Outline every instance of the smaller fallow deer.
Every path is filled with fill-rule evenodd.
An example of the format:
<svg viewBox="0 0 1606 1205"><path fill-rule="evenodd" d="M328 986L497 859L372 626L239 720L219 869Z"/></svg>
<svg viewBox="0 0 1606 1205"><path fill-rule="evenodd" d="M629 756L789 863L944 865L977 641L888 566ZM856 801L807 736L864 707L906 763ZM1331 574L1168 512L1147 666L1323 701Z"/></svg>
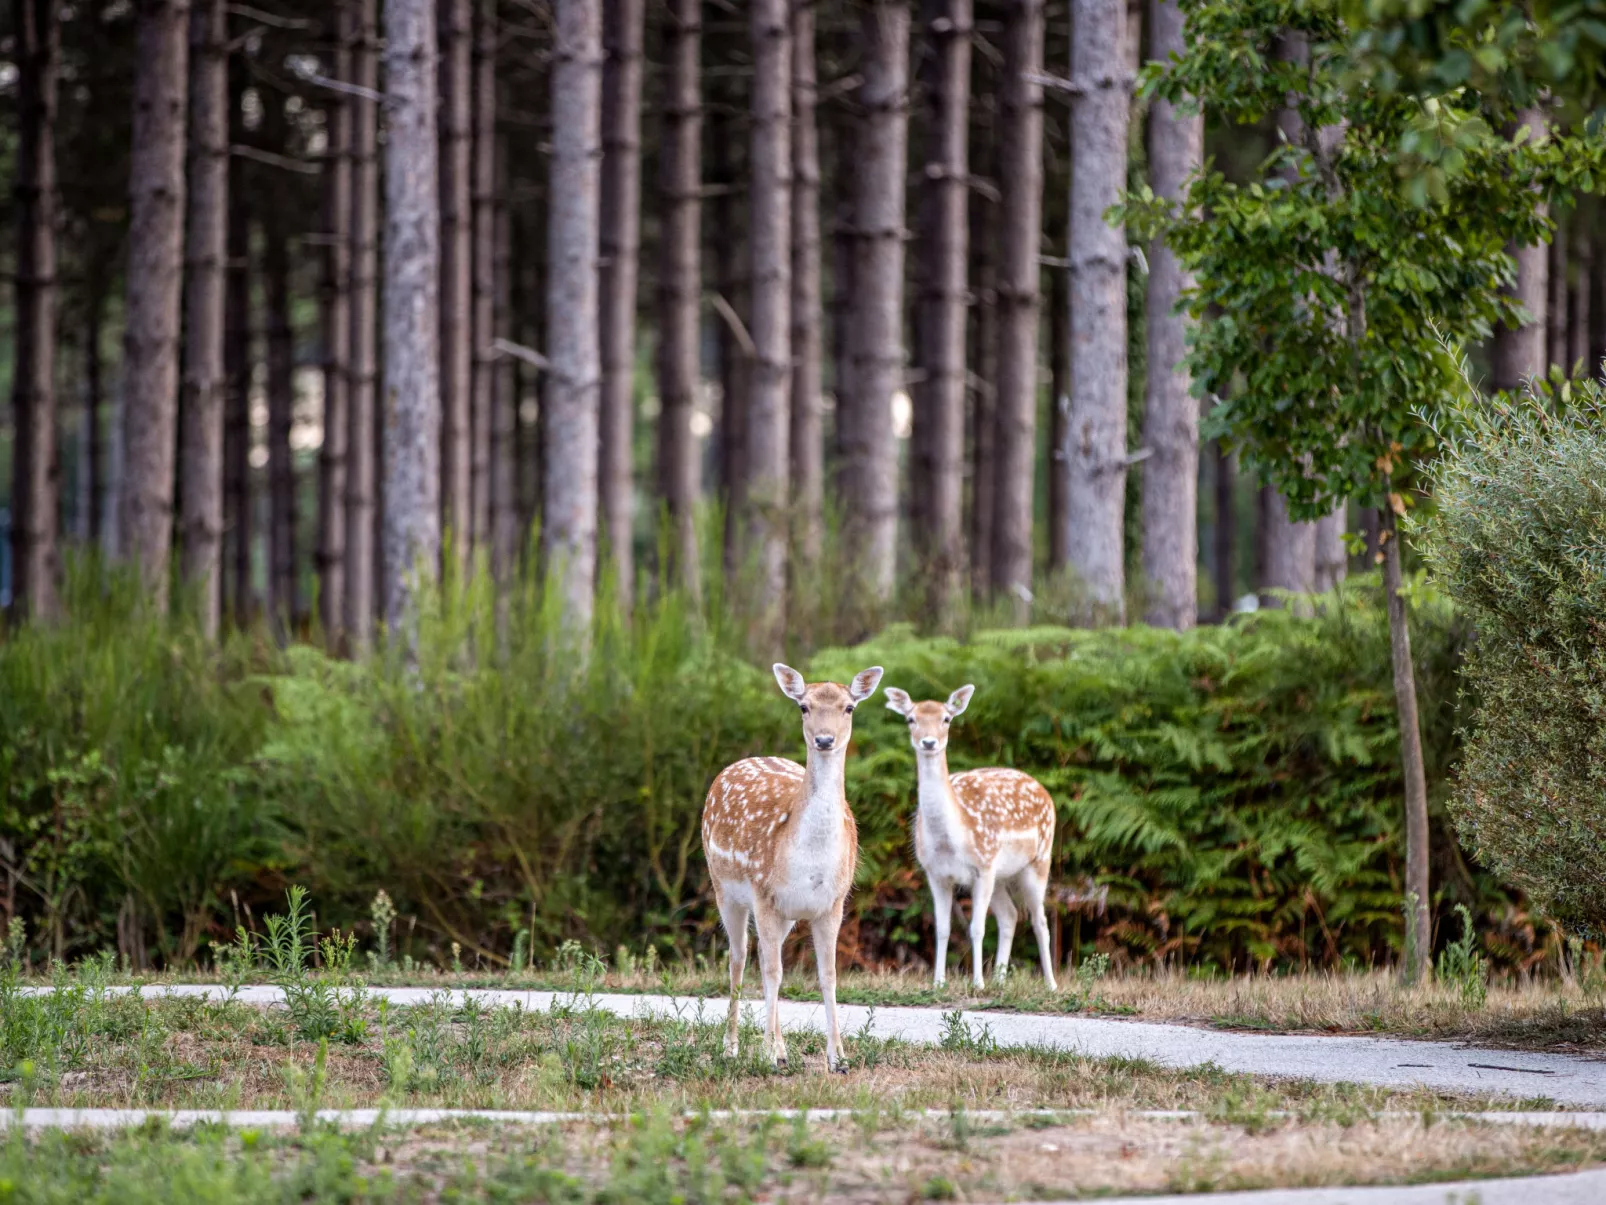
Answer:
<svg viewBox="0 0 1606 1205"><path fill-rule="evenodd" d="M833 683L806 684L799 671L778 663L772 668L782 691L800 707L808 764L775 757L748 758L728 766L714 781L705 800L701 831L719 913L730 944L730 1003L724 1052L733 1057L738 1049L738 1005L746 962L749 917L756 923L766 1009L764 1054L778 1065L786 1066L787 1054L778 1011L783 942L799 919L810 923L827 1023L826 1059L829 1070L846 1071L836 1013L836 946L845 900L852 883L857 855L857 828L844 792L844 766L855 707L873 695L884 671L878 666L861 671L846 687Z"/></svg>
<svg viewBox="0 0 1606 1205"><path fill-rule="evenodd" d="M989 908L999 922L995 974L1001 979L1007 972L1019 903L1029 911L1040 953L1043 974L1050 991L1056 987L1044 905L1056 820L1055 804L1046 789L1031 776L1010 768L983 768L949 776L946 754L951 723L967 706L975 688L968 684L953 692L946 702L914 702L903 689L886 688L886 707L906 717L917 760L918 805L915 826L915 854L928 879L935 906L935 984L945 983L947 951L955 887L970 887L972 896L970 927L974 986L983 986L983 941Z"/></svg>

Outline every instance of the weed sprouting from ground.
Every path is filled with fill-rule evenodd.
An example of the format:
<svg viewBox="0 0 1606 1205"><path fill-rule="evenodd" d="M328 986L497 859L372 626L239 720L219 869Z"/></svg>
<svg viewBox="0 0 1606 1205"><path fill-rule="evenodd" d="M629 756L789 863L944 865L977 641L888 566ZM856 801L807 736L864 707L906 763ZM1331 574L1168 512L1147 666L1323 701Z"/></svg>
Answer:
<svg viewBox="0 0 1606 1205"><path fill-rule="evenodd" d="M1436 975L1439 981L1456 988L1464 1005L1473 1009L1482 1008L1488 996L1488 977L1486 960L1478 945L1478 935L1469 909L1463 904L1457 904L1456 908L1462 922L1462 934L1458 940L1448 945L1440 955L1436 969Z"/></svg>

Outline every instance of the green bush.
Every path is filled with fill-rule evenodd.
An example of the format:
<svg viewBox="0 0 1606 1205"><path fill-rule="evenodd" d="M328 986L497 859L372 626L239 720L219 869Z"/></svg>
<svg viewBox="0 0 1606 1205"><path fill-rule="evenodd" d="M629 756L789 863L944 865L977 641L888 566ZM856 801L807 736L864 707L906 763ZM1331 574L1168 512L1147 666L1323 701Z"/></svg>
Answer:
<svg viewBox="0 0 1606 1205"><path fill-rule="evenodd" d="M1582 383L1576 406L1563 415L1533 397L1504 403L1468 417L1470 432L1446 453L1435 476L1439 515L1427 530L1424 551L1436 576L1474 625L1477 635L1466 660L1466 685L1476 699L1451 812L1468 847L1495 873L1520 887L1560 923L1598 934L1606 927L1606 429L1606 408L1599 383Z"/></svg>

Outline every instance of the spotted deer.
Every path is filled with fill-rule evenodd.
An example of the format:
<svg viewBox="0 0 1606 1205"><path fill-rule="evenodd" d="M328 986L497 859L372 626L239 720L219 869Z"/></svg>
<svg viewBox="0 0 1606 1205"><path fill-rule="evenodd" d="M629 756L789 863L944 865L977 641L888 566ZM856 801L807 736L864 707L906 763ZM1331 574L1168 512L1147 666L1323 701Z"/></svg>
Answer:
<svg viewBox="0 0 1606 1205"><path fill-rule="evenodd" d="M807 765L776 757L749 758L730 765L714 780L705 801L700 829L722 923L730 943L730 1003L724 1052L731 1057L737 1053L739 997L746 964L749 917L756 925L766 1010L765 1055L780 1066L787 1065L786 1045L779 1025L778 998L782 975L781 945L799 919L810 923L827 1023L827 1067L834 1071L845 1071L836 1010L836 946L845 900L853 879L857 853L857 828L844 793L844 763L852 732L852 711L875 692L883 672L879 666L861 671L846 687L833 683L806 684L799 671L778 663L772 668L782 691L800 707Z"/></svg>
<svg viewBox="0 0 1606 1205"><path fill-rule="evenodd" d="M1056 819L1055 804L1046 789L1029 775L1010 768L985 768L949 775L946 754L951 721L965 711L975 687L965 684L944 702L914 702L903 689L886 688L886 707L906 717L917 760L918 801L915 828L916 857L928 878L934 902L936 927L935 984L944 984L954 888L968 886L973 894L970 927L974 986L983 986L983 940L988 909L998 918L998 944L995 975L1006 974L1017 917L1017 901L1029 911L1040 953L1043 975L1051 991L1056 987L1044 905Z"/></svg>

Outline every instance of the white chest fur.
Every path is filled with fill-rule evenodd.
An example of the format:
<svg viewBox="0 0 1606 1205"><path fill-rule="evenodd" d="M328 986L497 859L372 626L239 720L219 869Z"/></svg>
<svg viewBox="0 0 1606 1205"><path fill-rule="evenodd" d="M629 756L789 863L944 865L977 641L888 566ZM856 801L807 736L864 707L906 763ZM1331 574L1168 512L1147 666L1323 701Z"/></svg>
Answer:
<svg viewBox="0 0 1606 1205"><path fill-rule="evenodd" d="M916 857L929 875L958 885L970 885L979 871L974 845L962 820L947 779L946 767L938 759L921 757L919 761L918 804L916 823Z"/></svg>
<svg viewBox="0 0 1606 1205"><path fill-rule="evenodd" d="M773 893L778 910L789 919L808 919L827 913L846 888L847 837L845 807L839 771L836 776L810 774L804 799L782 862L783 872L775 884Z"/></svg>

